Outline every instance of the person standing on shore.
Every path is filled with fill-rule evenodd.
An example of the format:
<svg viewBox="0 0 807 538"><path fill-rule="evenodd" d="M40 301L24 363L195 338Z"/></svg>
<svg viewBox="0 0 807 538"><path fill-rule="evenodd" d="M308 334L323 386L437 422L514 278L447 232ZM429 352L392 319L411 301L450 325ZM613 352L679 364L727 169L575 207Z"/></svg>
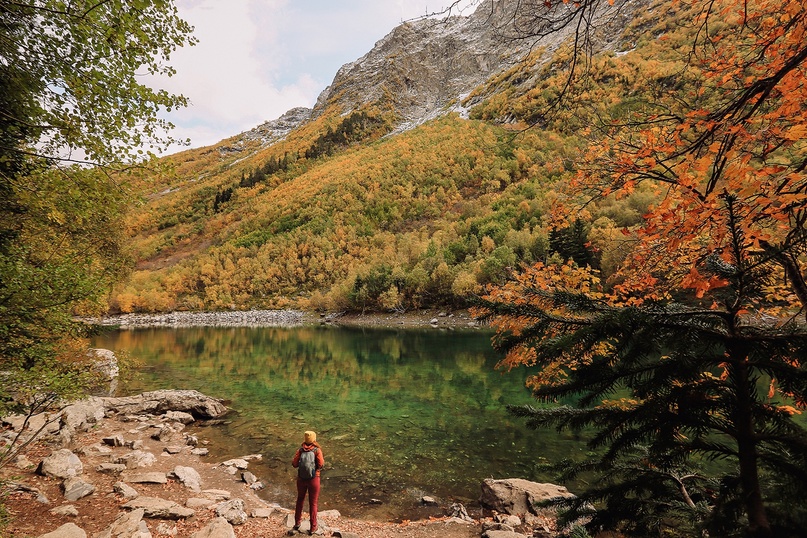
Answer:
<svg viewBox="0 0 807 538"><path fill-rule="evenodd" d="M309 501L310 526L309 535L318 534L317 516L318 508L318 499L320 491L320 474L325 462L320 445L316 442L316 433L312 431L305 431L303 444L297 449L292 461L292 466L298 469L297 486L297 498L295 510L295 523L292 531L299 531L302 519L302 512L305 496L308 495Z"/></svg>

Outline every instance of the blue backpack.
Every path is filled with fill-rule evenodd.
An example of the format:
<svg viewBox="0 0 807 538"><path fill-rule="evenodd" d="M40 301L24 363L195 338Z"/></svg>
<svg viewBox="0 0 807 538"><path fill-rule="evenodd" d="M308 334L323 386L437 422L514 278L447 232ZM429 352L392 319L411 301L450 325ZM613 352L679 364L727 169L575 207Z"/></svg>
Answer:
<svg viewBox="0 0 807 538"><path fill-rule="evenodd" d="M305 480L310 480L316 476L316 454L319 448L313 448L311 451L301 450L298 468L298 478Z"/></svg>

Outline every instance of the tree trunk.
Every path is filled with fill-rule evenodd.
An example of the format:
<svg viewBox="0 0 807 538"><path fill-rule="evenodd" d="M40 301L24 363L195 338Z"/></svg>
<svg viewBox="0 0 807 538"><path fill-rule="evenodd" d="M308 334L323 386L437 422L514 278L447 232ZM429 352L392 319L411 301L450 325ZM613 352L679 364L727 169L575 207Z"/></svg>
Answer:
<svg viewBox="0 0 807 538"><path fill-rule="evenodd" d="M742 491L742 499L748 519L748 535L754 538L772 538L772 533L763 500L759 477L758 458L752 413L752 390L751 381L744 351L736 349L730 349L730 372L735 385L737 404L734 420L737 433L737 440L740 480Z"/></svg>

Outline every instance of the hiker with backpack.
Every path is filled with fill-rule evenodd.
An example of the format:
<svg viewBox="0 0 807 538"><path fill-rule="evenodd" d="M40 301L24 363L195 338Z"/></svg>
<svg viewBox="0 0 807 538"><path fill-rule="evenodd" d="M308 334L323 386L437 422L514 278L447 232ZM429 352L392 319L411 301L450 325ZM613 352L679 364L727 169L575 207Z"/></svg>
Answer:
<svg viewBox="0 0 807 538"><path fill-rule="evenodd" d="M320 473L324 463L324 459L320 445L316 442L316 433L312 431L305 431L304 436L304 441L295 454L292 461L292 466L298 470L297 487L298 494L296 503L294 531L299 531L302 518L302 511L305 497L308 493L309 501L310 525L309 535L317 533L317 523L318 501L320 489Z"/></svg>

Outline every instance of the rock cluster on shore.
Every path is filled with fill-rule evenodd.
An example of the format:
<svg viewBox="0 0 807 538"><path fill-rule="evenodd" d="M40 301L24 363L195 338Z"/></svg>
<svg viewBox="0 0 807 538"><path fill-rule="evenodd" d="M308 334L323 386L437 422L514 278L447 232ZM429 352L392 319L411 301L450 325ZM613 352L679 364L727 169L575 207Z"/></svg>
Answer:
<svg viewBox="0 0 807 538"><path fill-rule="evenodd" d="M264 502L253 493L265 486L247 470L250 461L262 458L256 454L212 464L203 461L209 450L200 446L198 436L184 432L186 425L200 419L215 419L223 416L228 410L220 401L197 392L185 390L162 390L121 398L89 398L62 409L60 420L44 430L57 445L73 447L54 449L35 466L26 456L19 456L14 464L21 470L35 470L29 483L12 483L11 489L28 495L46 508L55 505L47 514L63 518L79 516L75 503L90 496L112 495L122 500L121 511L96 537L131 537L144 538L152 536L143 519L159 520L158 534L177 535L175 522L194 517L201 508L216 515L207 523L203 517L197 518L204 525L191 535L197 538L235 536L231 526L244 524L250 518L269 518L276 512L284 517L289 511ZM48 538L84 538L88 531L73 522L68 522L43 535ZM46 491L46 486L58 484L58 494ZM231 485L227 489L208 487L209 483ZM338 517L338 513L323 513L324 518Z"/></svg>
<svg viewBox="0 0 807 538"><path fill-rule="evenodd" d="M155 538L160 536L200 538L271 537L286 535L294 525L290 509L266 502L256 494L265 484L248 470L251 461L263 458L259 453L219 462L206 461L209 453L198 433L188 433L187 425L219 419L228 411L221 401L191 390L160 390L124 398L94 397L71 404L52 416L35 418L44 425L35 451L17 457L11 470L1 475L15 519L11 526L12 535L60 538ZM528 530L532 536L554 537L552 515L534 506L536 502L550 497L572 495L559 486L512 480L484 480L481 502L493 511L491 517L481 522L471 519L461 504L452 505L443 521L423 522L435 528L414 527L412 533L396 530L398 538L433 536L448 538L527 538L516 530ZM353 520L343 520L337 510L326 510L319 513L322 534L347 538L371 538L389 535L382 528ZM8 443L25 423L11 417L3 420L9 428L0 441ZM300 529L307 530L307 520Z"/></svg>

